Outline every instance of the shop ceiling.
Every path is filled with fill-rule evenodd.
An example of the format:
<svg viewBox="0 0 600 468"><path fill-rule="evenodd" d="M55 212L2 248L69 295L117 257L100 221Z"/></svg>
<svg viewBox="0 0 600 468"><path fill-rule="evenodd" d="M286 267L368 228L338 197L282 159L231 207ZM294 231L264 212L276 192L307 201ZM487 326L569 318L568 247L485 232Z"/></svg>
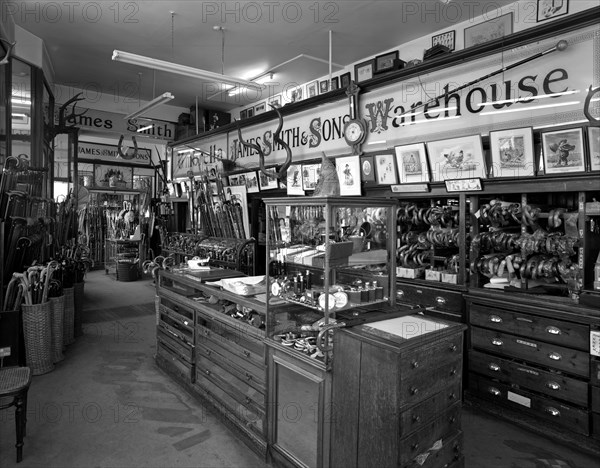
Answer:
<svg viewBox="0 0 600 468"><path fill-rule="evenodd" d="M379 0L357 1L273 1L257 2L157 1L43 2L32 1L9 1L3 9L12 13L15 24L44 40L55 70L55 83L97 92L116 94L120 100L147 101L167 91L176 96L171 105L189 107L198 102L199 107L226 110L248 104L254 94L231 97L215 94L215 85L196 79L112 61L112 52L116 49L249 80L268 70L274 71L273 82L268 85L273 94L279 93L289 83L305 83L329 74L329 30L332 38L332 62L345 66L436 31L451 30L458 23L491 11L514 0L478 2L457 0L389 1ZM339 75L340 69L333 66L333 72ZM400 56L405 60L421 58ZM320 58L322 62L304 56Z"/></svg>

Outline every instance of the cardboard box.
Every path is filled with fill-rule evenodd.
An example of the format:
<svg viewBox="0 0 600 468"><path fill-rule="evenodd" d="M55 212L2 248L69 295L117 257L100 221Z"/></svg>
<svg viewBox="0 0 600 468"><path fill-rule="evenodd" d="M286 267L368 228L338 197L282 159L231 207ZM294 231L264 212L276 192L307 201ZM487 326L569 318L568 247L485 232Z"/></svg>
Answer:
<svg viewBox="0 0 600 468"><path fill-rule="evenodd" d="M412 279L416 279L423 278L425 274L425 267L412 268L398 267L396 269L396 276L402 278Z"/></svg>
<svg viewBox="0 0 600 468"><path fill-rule="evenodd" d="M441 271L428 269L426 270L425 271L425 278L426 280L435 281L441 281L442 273Z"/></svg>
<svg viewBox="0 0 600 468"><path fill-rule="evenodd" d="M443 272L441 281L447 283L453 284L457 284L458 282L458 274L455 273Z"/></svg>

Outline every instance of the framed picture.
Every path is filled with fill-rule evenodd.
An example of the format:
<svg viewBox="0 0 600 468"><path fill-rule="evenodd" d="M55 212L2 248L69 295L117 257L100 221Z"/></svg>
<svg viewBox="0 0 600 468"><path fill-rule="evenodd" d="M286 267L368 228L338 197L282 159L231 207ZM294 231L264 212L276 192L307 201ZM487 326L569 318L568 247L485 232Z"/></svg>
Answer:
<svg viewBox="0 0 600 468"><path fill-rule="evenodd" d="M334 90L339 89L339 79L336 75L336 77L332 77L331 81L330 90Z"/></svg>
<svg viewBox="0 0 600 468"><path fill-rule="evenodd" d="M256 171L252 171L239 175L239 180L238 184L240 185L245 184L248 193L256 193L260 191L258 179Z"/></svg>
<svg viewBox="0 0 600 468"><path fill-rule="evenodd" d="M218 163L214 162L216 163L205 163L204 166L204 171L207 176L208 176L209 180L216 180L218 173Z"/></svg>
<svg viewBox="0 0 600 468"><path fill-rule="evenodd" d="M290 165L287 172L286 182L288 195L306 195L303 188L302 177L302 166L298 164L296 165Z"/></svg>
<svg viewBox="0 0 600 468"><path fill-rule="evenodd" d="M475 178L477 177L486 178L486 171L481 139L481 135L473 135L458 138L428 142L427 147L431 173L433 181L442 181L453 179Z"/></svg>
<svg viewBox="0 0 600 468"><path fill-rule="evenodd" d="M247 110L241 110L240 113L240 119L242 120L247 118Z"/></svg>
<svg viewBox="0 0 600 468"><path fill-rule="evenodd" d="M397 175L395 167L394 156L393 154L379 154L375 156L376 180L378 184L385 185L392 185L397 184Z"/></svg>
<svg viewBox="0 0 600 468"><path fill-rule="evenodd" d="M263 113L266 112L266 103L264 102L262 102L254 106L254 115L258 115Z"/></svg>
<svg viewBox="0 0 600 468"><path fill-rule="evenodd" d="M600 170L600 127L588 127L588 142L589 146L590 168L593 172L594 171Z"/></svg>
<svg viewBox="0 0 600 468"><path fill-rule="evenodd" d="M482 183L480 178L472 178L470 179L459 179L449 180L445 181L446 188L447 192L461 192L465 191L469 192L474 191L482 191Z"/></svg>
<svg viewBox="0 0 600 468"><path fill-rule="evenodd" d="M429 182L430 178L427 161L425 143L415 143L417 144L404 145L395 147L396 162L399 178L399 183L404 184Z"/></svg>
<svg viewBox="0 0 600 468"><path fill-rule="evenodd" d="M242 219L244 230L244 234L246 238L250 236L249 216L247 196L247 189L245 185L241 185L237 186L225 187L225 196L226 200L232 201L233 205L239 205L242 210Z"/></svg>
<svg viewBox="0 0 600 468"><path fill-rule="evenodd" d="M533 140L533 131L531 127L520 128L500 131L490 132L491 164L490 176L495 177L527 177L535 175L535 164Z"/></svg>
<svg viewBox="0 0 600 468"><path fill-rule="evenodd" d="M340 77L340 87L342 88L346 88L350 85L351 79L351 72L349 72L342 74Z"/></svg>
<svg viewBox="0 0 600 468"><path fill-rule="evenodd" d="M308 164L302 165L302 176L303 190L315 190L316 184L320 175L321 163L315 164Z"/></svg>
<svg viewBox="0 0 600 468"><path fill-rule="evenodd" d="M254 107L253 107L246 109L247 118L250 118L254 116Z"/></svg>
<svg viewBox="0 0 600 468"><path fill-rule="evenodd" d="M360 158L357 154L353 156L341 157L335 159L336 170L340 184L340 196L361 196Z"/></svg>
<svg viewBox="0 0 600 468"><path fill-rule="evenodd" d="M365 182L375 182L375 175L374 156L361 156L360 159L361 179Z"/></svg>
<svg viewBox="0 0 600 468"><path fill-rule="evenodd" d="M399 58L399 51L392 51L375 57L375 62L374 73L381 73L387 71L393 70L396 62Z"/></svg>
<svg viewBox="0 0 600 468"><path fill-rule="evenodd" d="M464 47L466 48L484 43L501 38L512 33L513 31L513 13L511 12L498 17L475 25L464 29Z"/></svg>
<svg viewBox="0 0 600 468"><path fill-rule="evenodd" d="M545 174L561 174L567 172L580 172L585 171L585 162L583 142L583 132L580 127L571 129L542 133L542 152L544 160Z"/></svg>
<svg viewBox="0 0 600 468"><path fill-rule="evenodd" d="M282 107L282 94L278 94L273 96L269 97L268 102L269 105L278 108Z"/></svg>
<svg viewBox="0 0 600 468"><path fill-rule="evenodd" d="M370 60L366 61L359 64L355 65L355 81L358 83L372 78L374 73L375 63L375 58Z"/></svg>
<svg viewBox="0 0 600 468"><path fill-rule="evenodd" d="M240 185L239 181L239 175L230 175L232 176L228 176L228 182L229 186L236 186ZM245 185L245 183L241 184L241 185Z"/></svg>
<svg viewBox="0 0 600 468"><path fill-rule="evenodd" d="M270 176L266 175L263 171L259 171L259 186L260 190L266 190L275 189L279 188L278 179L276 173L276 168L267 168L266 171L267 173L271 174Z"/></svg>
<svg viewBox="0 0 600 468"><path fill-rule="evenodd" d="M568 13L568 0L537 0L537 22L539 22L565 15Z"/></svg>
<svg viewBox="0 0 600 468"><path fill-rule="evenodd" d="M442 45L448 47L451 51L455 50L455 31L454 30L436 35L432 37L432 47L438 45Z"/></svg>
<svg viewBox="0 0 600 468"><path fill-rule="evenodd" d="M319 82L319 94L324 94L328 92L329 90L329 84L328 80L324 80Z"/></svg>
<svg viewBox="0 0 600 468"><path fill-rule="evenodd" d="M310 98L318 95L319 93L319 86L317 81L313 81L313 82L307 84L306 86L306 90L307 98Z"/></svg>

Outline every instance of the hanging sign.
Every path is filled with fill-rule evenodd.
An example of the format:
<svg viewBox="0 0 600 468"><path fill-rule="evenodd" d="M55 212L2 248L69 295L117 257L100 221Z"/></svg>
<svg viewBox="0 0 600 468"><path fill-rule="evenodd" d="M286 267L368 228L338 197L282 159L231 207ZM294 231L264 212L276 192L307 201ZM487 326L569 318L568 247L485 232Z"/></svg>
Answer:
<svg viewBox="0 0 600 468"><path fill-rule="evenodd" d="M131 159L125 160L121 158L118 158L118 147L115 145L111 145L80 141L78 143L78 160L81 162L102 161L125 163L132 165L136 165L149 166L151 159L151 149L143 148L138 147L138 151L136 157Z"/></svg>
<svg viewBox="0 0 600 468"><path fill-rule="evenodd" d="M191 174L195 176L201 175L210 168L221 169L221 161L226 158L227 146L227 134L225 133L187 144L177 146L173 149L172 164L172 179L187 178Z"/></svg>

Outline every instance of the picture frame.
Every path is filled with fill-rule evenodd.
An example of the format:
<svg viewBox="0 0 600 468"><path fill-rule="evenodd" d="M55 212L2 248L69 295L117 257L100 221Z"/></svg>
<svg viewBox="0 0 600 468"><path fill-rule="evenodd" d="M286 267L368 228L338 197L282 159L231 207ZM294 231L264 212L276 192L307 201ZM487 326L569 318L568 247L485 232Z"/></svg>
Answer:
<svg viewBox="0 0 600 468"><path fill-rule="evenodd" d="M319 94L324 94L328 92L329 90L329 81L327 80L323 80L319 82Z"/></svg>
<svg viewBox="0 0 600 468"><path fill-rule="evenodd" d="M241 186L242 182L246 185L247 193L258 193L260 190L258 178L256 171L251 171L239 175L239 183Z"/></svg>
<svg viewBox="0 0 600 468"><path fill-rule="evenodd" d="M517 128L490 132L491 166L489 172L489 176L494 178L509 177L528 177L535 176L535 172L536 166L535 162L533 138L533 131L532 127Z"/></svg>
<svg viewBox="0 0 600 468"><path fill-rule="evenodd" d="M399 59L399 53L398 50L379 55L375 57L375 65L373 73L382 73L388 71L394 70L396 64Z"/></svg>
<svg viewBox="0 0 600 468"><path fill-rule="evenodd" d="M426 142L429 165L432 181L436 182L454 179L477 178L475 177L486 178L486 168L482 144L481 135L478 134L449 139Z"/></svg>
<svg viewBox="0 0 600 468"><path fill-rule="evenodd" d="M375 67L375 59L372 59L365 61L355 65L355 78L356 84L373 78L374 71Z"/></svg>
<svg viewBox="0 0 600 468"><path fill-rule="evenodd" d="M321 166L320 162L315 164L302 164L302 176L303 190L308 191L315 190L319 175L320 175Z"/></svg>
<svg viewBox="0 0 600 468"><path fill-rule="evenodd" d="M319 93L319 88L318 81L314 81L306 85L306 92L307 98L310 98L318 95Z"/></svg>
<svg viewBox="0 0 600 468"><path fill-rule="evenodd" d="M375 182L375 172L374 157L371 155L367 155L365 156L361 156L360 159L361 181L368 183L371 182Z"/></svg>
<svg viewBox="0 0 600 468"><path fill-rule="evenodd" d="M489 20L464 29L464 49L498 39L513 33L513 13L509 12L496 18Z"/></svg>
<svg viewBox="0 0 600 468"><path fill-rule="evenodd" d="M414 143L416 144L400 145L395 147L396 164L399 178L399 184L425 183L430 181L430 175L427 160L427 156L425 143Z"/></svg>
<svg viewBox="0 0 600 468"><path fill-rule="evenodd" d="M590 171L600 171L600 127L588 127L588 144L590 164Z"/></svg>
<svg viewBox="0 0 600 468"><path fill-rule="evenodd" d="M394 185L398 183L397 172L395 166L395 158L393 154L389 153L379 154L374 156L375 160L375 166L376 180L379 185Z"/></svg>
<svg viewBox="0 0 600 468"><path fill-rule="evenodd" d="M232 201L233 204L241 206L242 210L242 219L244 230L244 234L246 238L250 236L249 212L248 208L247 189L245 185L237 185L233 186L225 187L225 196L226 200Z"/></svg>
<svg viewBox="0 0 600 468"><path fill-rule="evenodd" d="M292 84L290 86L286 86L281 94L281 106L294 103L302 100L304 95L304 87L300 85Z"/></svg>
<svg viewBox="0 0 600 468"><path fill-rule="evenodd" d="M264 102L260 102L262 103L259 103L254 106L254 115L258 115L266 112L266 103Z"/></svg>
<svg viewBox="0 0 600 468"><path fill-rule="evenodd" d="M247 118L250 118L254 116L254 107L249 107L251 108L246 109Z"/></svg>
<svg viewBox="0 0 600 468"><path fill-rule="evenodd" d="M270 190L279 188L279 185L275 167L271 168L267 168L264 170L272 176L266 175L263 171L259 171L259 187L261 191L266 190Z"/></svg>
<svg viewBox="0 0 600 468"><path fill-rule="evenodd" d="M567 129L548 132L542 132L542 152L545 174L560 174L585 171L585 157L583 141L583 128L571 128Z"/></svg>
<svg viewBox="0 0 600 468"><path fill-rule="evenodd" d="M340 184L340 196L361 196L361 180L360 176L361 172L360 167L360 156L354 154L353 156L339 157L335 159L336 170Z"/></svg>
<svg viewBox="0 0 600 468"><path fill-rule="evenodd" d="M282 94L278 94L272 96L268 98L268 104L276 108L281 108L282 106Z"/></svg>
<svg viewBox="0 0 600 468"><path fill-rule="evenodd" d="M306 195L303 188L302 175L302 165L298 164L291 164L288 169L286 179L287 195Z"/></svg>
<svg viewBox="0 0 600 468"><path fill-rule="evenodd" d="M247 110L245 109L240 111L240 117L239 115L240 120L246 119L247 117Z"/></svg>
<svg viewBox="0 0 600 468"><path fill-rule="evenodd" d="M432 48L438 45L442 45L447 47L451 51L455 51L455 41L456 31L454 30L449 31L432 36Z"/></svg>
<svg viewBox="0 0 600 468"><path fill-rule="evenodd" d="M341 75L340 76L340 88L347 88L350 84L352 80L351 77L351 72L347 72Z"/></svg>
<svg viewBox="0 0 600 468"><path fill-rule="evenodd" d="M245 187L245 181L244 179L244 183L240 184L239 179L239 175L231 175L229 176L228 177L228 182L229 186L233 186L244 185Z"/></svg>
<svg viewBox="0 0 600 468"><path fill-rule="evenodd" d="M565 15L568 13L568 0L537 0L536 22L540 22Z"/></svg>
<svg viewBox="0 0 600 468"><path fill-rule="evenodd" d="M336 90L340 88L339 83L339 77L336 76L331 78L330 90Z"/></svg>

